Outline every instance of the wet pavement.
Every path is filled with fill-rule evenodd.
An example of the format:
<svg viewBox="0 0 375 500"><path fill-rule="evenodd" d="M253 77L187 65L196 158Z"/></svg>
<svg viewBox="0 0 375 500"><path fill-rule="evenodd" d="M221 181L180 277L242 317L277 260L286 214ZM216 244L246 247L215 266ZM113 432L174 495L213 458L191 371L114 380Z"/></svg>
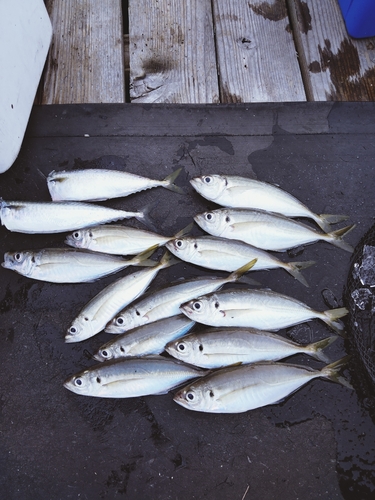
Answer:
<svg viewBox="0 0 375 500"><path fill-rule="evenodd" d="M326 350L333 361L349 353L353 355L345 375L355 387L355 391L324 380L314 380L281 403L242 414L220 415L190 412L173 402L172 394L117 400L108 400L74 395L61 385L68 376L96 363L92 358L94 351L112 337L104 332L78 344L64 344L64 334L72 319L94 295L115 279L134 270L129 269L91 283L70 285L39 282L1 268L0 295L1 368L0 397L0 484L4 498L73 499L77 498L230 499L371 499L375 493L375 409L373 389L350 339L339 339ZM216 206L194 192L188 181L194 176L212 172L250 176L279 185L319 213L347 214L356 226L344 239L355 246L373 223L375 128L372 121L374 106L352 106L325 103L312 105L198 106L56 106L35 108L20 155L13 167L0 177L0 196L6 200L50 200L44 176L52 170L95 167L120 169L160 179L182 166L182 172L176 182L187 194L182 195L157 188L103 204L132 210L151 205L153 222L162 234L174 234L191 222L195 214ZM315 260L315 266L302 271L310 286L306 288L282 270L255 272L251 275L263 286L294 297L319 310L344 305L344 290L351 262L350 254L327 243L319 242L280 256L286 260ZM12 233L2 226L0 230L1 252L64 246L65 234L31 235ZM152 290L179 278L206 275L227 275L183 263L161 271L151 286ZM331 333L324 324L316 320L280 332L299 342L317 341ZM293 362L321 368L323 364L302 355L292 357ZM128 221L131 226L142 227L137 221ZM192 233L203 234L197 225Z"/></svg>

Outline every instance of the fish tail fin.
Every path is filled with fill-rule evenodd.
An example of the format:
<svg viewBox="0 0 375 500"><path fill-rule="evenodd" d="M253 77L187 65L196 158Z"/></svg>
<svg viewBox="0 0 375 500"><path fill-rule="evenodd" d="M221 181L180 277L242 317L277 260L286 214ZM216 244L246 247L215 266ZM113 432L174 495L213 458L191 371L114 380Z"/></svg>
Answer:
<svg viewBox="0 0 375 500"><path fill-rule="evenodd" d="M185 235L191 232L192 229L194 225L195 224L191 223L184 228L175 234L172 239L179 238L180 238Z"/></svg>
<svg viewBox="0 0 375 500"><path fill-rule="evenodd" d="M343 308L339 308L327 310L323 312L323 318L322 316L323 321L335 331L339 336L345 337L344 325L339 319L348 314L348 309L344 307Z"/></svg>
<svg viewBox="0 0 375 500"><path fill-rule="evenodd" d="M155 251L158 247L158 244L156 244L135 256L131 261L132 265L137 265L147 267L153 267L157 265L158 264L157 262L150 259L149 258Z"/></svg>
<svg viewBox="0 0 375 500"><path fill-rule="evenodd" d="M330 361L327 355L322 351L334 342L339 336L334 335L310 344L306 348L306 353L318 360L327 363L331 362Z"/></svg>
<svg viewBox="0 0 375 500"><path fill-rule="evenodd" d="M185 194L185 192L178 186L174 184L174 182L180 173L182 169L183 168L180 168L168 175L163 181L163 187L172 191L176 192L180 194Z"/></svg>
<svg viewBox="0 0 375 500"><path fill-rule="evenodd" d="M227 282L231 282L238 281L242 276L244 274L250 270L255 264L257 261L257 259L254 259L249 262L235 271L230 274L227 278Z"/></svg>
<svg viewBox="0 0 375 500"><path fill-rule="evenodd" d="M350 232L355 226L355 224L348 226L335 231L333 231L327 234L328 238L328 242L329 241L336 246L342 249L351 253L353 253L354 249L353 249L352 245L351 245L343 240L342 237Z"/></svg>
<svg viewBox="0 0 375 500"><path fill-rule="evenodd" d="M339 375L340 370L347 365L348 362L351 357L352 356L348 355L324 367L321 371L321 375L337 383L339 383L348 388L353 389L352 385L343 377Z"/></svg>
<svg viewBox="0 0 375 500"><path fill-rule="evenodd" d="M315 220L322 230L328 233L331 232L331 224L335 224L346 220L350 217L345 215L323 214L319 214Z"/></svg>
<svg viewBox="0 0 375 500"><path fill-rule="evenodd" d="M141 212L138 212L135 216L136 219L142 223L149 229L152 231L157 232L157 229L154 224L151 217L150 216L150 212L157 206L159 202L158 201L154 201L143 208Z"/></svg>
<svg viewBox="0 0 375 500"><path fill-rule="evenodd" d="M306 280L303 275L302 276L301 270L305 269L315 264L315 261L306 261L304 262L295 262L289 263L287 267L285 269L296 279L304 285L304 286L309 287L309 286Z"/></svg>
<svg viewBox="0 0 375 500"><path fill-rule="evenodd" d="M169 251L166 250L162 256L159 262L160 269L162 269L170 267L176 264L181 262L181 260L173 257Z"/></svg>

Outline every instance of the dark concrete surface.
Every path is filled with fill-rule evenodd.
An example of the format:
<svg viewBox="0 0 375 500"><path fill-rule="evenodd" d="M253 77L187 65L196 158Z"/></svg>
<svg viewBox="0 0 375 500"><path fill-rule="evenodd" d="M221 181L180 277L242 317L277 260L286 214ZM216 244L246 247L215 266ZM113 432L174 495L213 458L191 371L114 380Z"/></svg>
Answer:
<svg viewBox="0 0 375 500"><path fill-rule="evenodd" d="M0 289L1 378L0 383L0 497L10 499L100 499L113 498L146 499L304 499L368 499L375 495L375 424L371 417L372 393L363 393L363 370L355 355L346 375L357 389L353 391L328 381L314 380L280 404L237 415L215 415L191 412L173 403L172 394L120 400L108 400L79 396L68 391L61 385L68 376L95 363L90 355L110 337L104 333L78 344L64 344L64 331L86 302L114 279L114 275L88 284L62 285L38 282L1 268ZM224 173L251 176L277 184L320 213L347 214L356 227L345 239L355 246L374 221L375 103L353 104L303 103L299 104L218 106L98 105L35 107L19 158L11 169L0 177L0 196L7 200L49 200L43 172L81 167L112 167L161 179L178 167L184 168L177 182L187 193L183 196L160 188L105 203L109 206L136 209L157 201L151 215L161 234L173 234L187 225L196 213L215 206L192 191L188 179L204 173ZM282 270L252 274L265 287L293 296L320 310L342 304L351 255L335 247L321 242L302 248L296 260L316 260L316 265L302 272L311 286L307 289ZM25 235L12 233L0 227L0 252L63 245L64 235ZM161 272L150 288L184 277L216 274L182 262ZM317 340L330 333L324 324L313 321L280 333L302 342ZM333 361L351 351L351 342L339 339L326 351ZM294 362L321 368L321 363L300 355L293 358Z"/></svg>

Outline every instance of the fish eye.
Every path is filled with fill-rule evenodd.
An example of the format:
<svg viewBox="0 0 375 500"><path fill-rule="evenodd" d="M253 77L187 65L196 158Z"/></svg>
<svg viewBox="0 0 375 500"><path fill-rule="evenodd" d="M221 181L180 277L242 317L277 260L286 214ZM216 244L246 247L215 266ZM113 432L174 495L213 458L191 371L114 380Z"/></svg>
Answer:
<svg viewBox="0 0 375 500"><path fill-rule="evenodd" d="M109 353L108 355L108 351L104 350L102 352L101 350L101 355L104 357L108 357Z"/></svg>
<svg viewBox="0 0 375 500"><path fill-rule="evenodd" d="M190 401L194 401L195 397L195 396L194 392L190 391L186 393L186 399L188 399Z"/></svg>
<svg viewBox="0 0 375 500"><path fill-rule="evenodd" d="M176 246L180 248L183 246L183 241L181 240L177 240L176 242Z"/></svg>
<svg viewBox="0 0 375 500"><path fill-rule="evenodd" d="M22 256L21 253L16 253L14 256L15 260L19 262L22 260Z"/></svg>
<svg viewBox="0 0 375 500"><path fill-rule="evenodd" d="M71 326L69 330L70 335L71 334L75 334L77 333L77 329L73 326Z"/></svg>
<svg viewBox="0 0 375 500"><path fill-rule="evenodd" d="M83 384L83 382L81 378L77 378L76 380L75 378L74 384L77 386L82 386Z"/></svg>
<svg viewBox="0 0 375 500"><path fill-rule="evenodd" d="M177 346L177 350L181 352L183 352L185 350L185 346L184 343L179 343Z"/></svg>
<svg viewBox="0 0 375 500"><path fill-rule="evenodd" d="M78 240L80 237L80 233L81 232L77 231L73 233L73 238Z"/></svg>
<svg viewBox="0 0 375 500"><path fill-rule="evenodd" d="M118 325L122 325L124 324L124 320L121 316L116 319L116 324Z"/></svg>
<svg viewBox="0 0 375 500"><path fill-rule="evenodd" d="M203 179L206 184L208 184L212 181L212 177L208 176L205 176Z"/></svg>
<svg viewBox="0 0 375 500"><path fill-rule="evenodd" d="M201 308L201 303L198 301L193 303L193 308L197 311L199 311Z"/></svg>

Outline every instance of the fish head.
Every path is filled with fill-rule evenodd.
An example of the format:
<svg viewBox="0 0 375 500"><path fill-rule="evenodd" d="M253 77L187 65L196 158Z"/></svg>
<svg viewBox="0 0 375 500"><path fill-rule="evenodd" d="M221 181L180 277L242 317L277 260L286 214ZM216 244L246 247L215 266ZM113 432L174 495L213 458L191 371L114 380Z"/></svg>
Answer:
<svg viewBox="0 0 375 500"><path fill-rule="evenodd" d="M227 184L227 179L223 176L214 174L212 175L205 175L193 178L189 181L193 187L200 195L209 200L215 201L223 192L226 188Z"/></svg>
<svg viewBox="0 0 375 500"><path fill-rule="evenodd" d="M74 231L74 232L66 237L65 243L72 247L79 248L88 249L92 250L95 243L92 230L90 229L82 229Z"/></svg>
<svg viewBox="0 0 375 500"><path fill-rule="evenodd" d="M32 273L33 269L37 266L37 259L33 251L18 251L16 252L6 252L4 255L4 262L2 263L2 267L18 272L23 275L28 276Z"/></svg>
<svg viewBox="0 0 375 500"><path fill-rule="evenodd" d="M110 345L109 343L104 345L100 348L98 350L94 355L94 358L98 361L102 362L123 356L126 354L121 352L121 346L117 348L113 345Z"/></svg>
<svg viewBox="0 0 375 500"><path fill-rule="evenodd" d="M191 384L181 389L174 395L173 400L180 405L190 410L206 412L215 412L217 407L215 395L215 391L210 386L209 381L205 382L204 378L199 381Z"/></svg>
<svg viewBox="0 0 375 500"><path fill-rule="evenodd" d="M193 237L184 237L182 238L176 238L167 242L166 246L171 253L183 260L187 260L194 257L199 251L197 239Z"/></svg>
<svg viewBox="0 0 375 500"><path fill-rule="evenodd" d="M210 234L216 236L221 236L224 230L227 228L228 224L226 221L227 218L225 209L219 209L217 210L209 211L199 214L194 217L195 222L204 230Z"/></svg>
<svg viewBox="0 0 375 500"><path fill-rule="evenodd" d="M101 381L99 377L96 377L96 383L95 378L90 370L85 370L68 378L64 383L64 387L73 392L77 394L84 395L93 395L94 391L96 385L100 384Z"/></svg>
<svg viewBox="0 0 375 500"><path fill-rule="evenodd" d="M142 325L148 321L146 319L143 323L143 318L135 307L132 307L128 309L121 312L117 315L106 325L105 332L115 334L119 334L137 327Z"/></svg>
<svg viewBox="0 0 375 500"><path fill-rule="evenodd" d="M183 338L178 339L170 342L165 346L165 350L172 356L175 358L188 363L194 364L195 354L197 350L199 351L198 341L194 335L190 335Z"/></svg>
<svg viewBox="0 0 375 500"><path fill-rule="evenodd" d="M220 308L220 304L218 296L214 293L191 300L185 303L180 306L181 313L182 312L191 319L195 321L199 322L203 324L215 324L225 314Z"/></svg>
<svg viewBox="0 0 375 500"><path fill-rule="evenodd" d="M70 343L79 342L87 339L93 336L97 333L97 329L95 329L95 325L94 321L90 320L86 315L79 315L73 322L66 332L65 339L65 343Z"/></svg>

